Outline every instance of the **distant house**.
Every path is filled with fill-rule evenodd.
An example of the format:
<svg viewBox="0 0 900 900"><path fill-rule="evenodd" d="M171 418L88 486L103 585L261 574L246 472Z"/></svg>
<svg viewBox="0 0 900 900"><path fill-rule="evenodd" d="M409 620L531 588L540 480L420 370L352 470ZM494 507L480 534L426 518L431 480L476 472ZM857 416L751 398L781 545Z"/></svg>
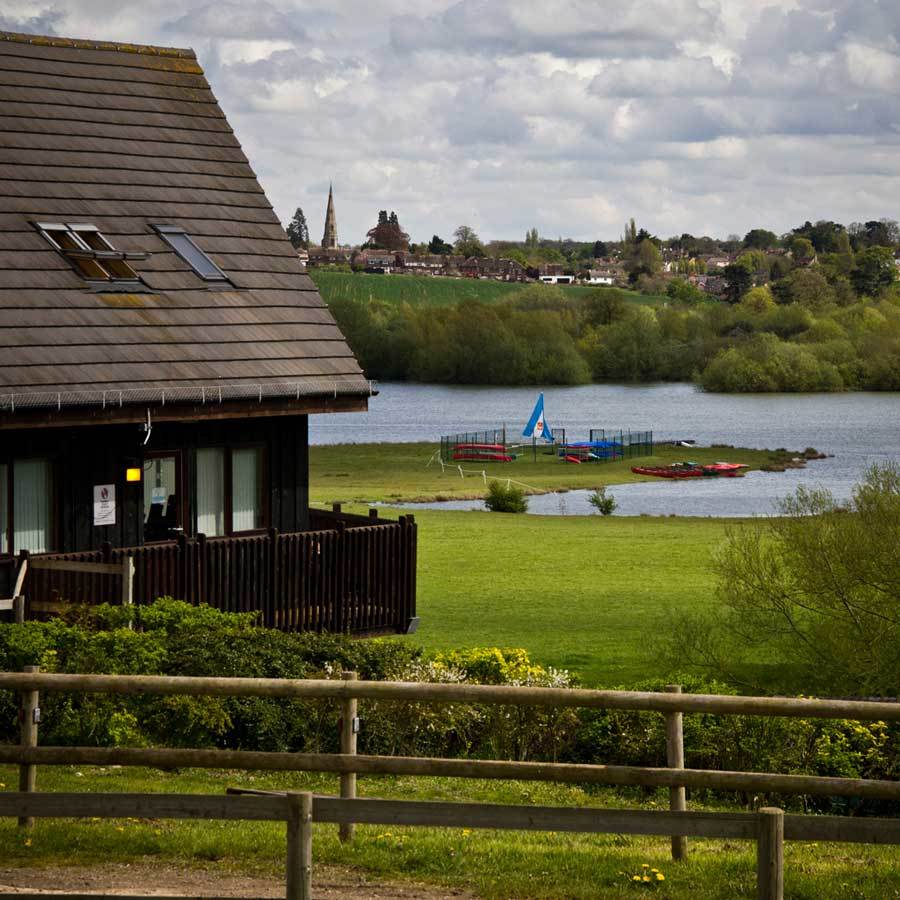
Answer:
<svg viewBox="0 0 900 900"><path fill-rule="evenodd" d="M576 280L575 275L539 275L538 279L541 283L557 285L563 285L574 284Z"/></svg>
<svg viewBox="0 0 900 900"><path fill-rule="evenodd" d="M308 258L307 265L310 267L320 267L340 265L349 265L351 262L351 251L340 248L333 248L311 247L308 252Z"/></svg>
<svg viewBox="0 0 900 900"><path fill-rule="evenodd" d="M0 596L7 597L17 572L25 577L25 597L55 596L96 601L110 596L109 575L70 576L58 569L64 559L98 563L130 556L135 566L134 598L143 604L163 594L233 610L259 610L263 624L289 629L405 631L414 610L414 530L408 521L379 525L309 508L308 415L366 411L372 388L291 245L191 51L0 33L0 135L4 135L0 213ZM26 566L29 555L51 555L58 568L40 571Z"/></svg>
<svg viewBox="0 0 900 900"><path fill-rule="evenodd" d="M616 271L609 269L591 269L588 273L588 278L584 280L586 284L593 285L614 285L616 282Z"/></svg>
<svg viewBox="0 0 900 900"><path fill-rule="evenodd" d="M525 281L527 277L525 268L518 261L505 258L479 257L470 257L459 265L459 273L466 277L518 282Z"/></svg>
<svg viewBox="0 0 900 900"><path fill-rule="evenodd" d="M401 253L403 271L409 274L432 275L441 274L447 267L449 256L441 254L419 254Z"/></svg>
<svg viewBox="0 0 900 900"><path fill-rule="evenodd" d="M350 260L354 269L361 270L369 273L388 274L403 267L403 257L395 251L391 251L368 249L363 249L353 253Z"/></svg>

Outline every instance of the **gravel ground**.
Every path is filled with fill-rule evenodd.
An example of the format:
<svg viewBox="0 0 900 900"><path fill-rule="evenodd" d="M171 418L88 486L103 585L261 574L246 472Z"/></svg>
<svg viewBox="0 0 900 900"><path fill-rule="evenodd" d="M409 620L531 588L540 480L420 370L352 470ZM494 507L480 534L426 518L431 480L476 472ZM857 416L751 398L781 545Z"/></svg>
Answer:
<svg viewBox="0 0 900 900"><path fill-rule="evenodd" d="M190 896L204 898L284 898L284 879L272 877L256 877L231 873L212 867L187 869L164 865L136 863L85 867L67 866L28 868L0 867L0 896L24 891L46 894L49 898L61 892L144 897ZM316 865L313 874L313 900L376 900L394 898L405 900L438 900L442 898L473 900L474 895L467 892L413 883L374 881L354 870Z"/></svg>

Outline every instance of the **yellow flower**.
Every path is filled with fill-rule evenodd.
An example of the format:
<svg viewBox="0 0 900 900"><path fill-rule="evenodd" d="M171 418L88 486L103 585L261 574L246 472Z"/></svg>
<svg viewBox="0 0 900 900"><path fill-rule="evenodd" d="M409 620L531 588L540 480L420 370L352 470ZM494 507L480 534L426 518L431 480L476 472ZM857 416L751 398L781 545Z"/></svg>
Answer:
<svg viewBox="0 0 900 900"><path fill-rule="evenodd" d="M665 877L663 873L657 871L656 876L657 881L664 881Z"/></svg>
<svg viewBox="0 0 900 900"><path fill-rule="evenodd" d="M0 783L0 789L4 789L6 786L6 784L1 782Z"/></svg>
<svg viewBox="0 0 900 900"><path fill-rule="evenodd" d="M31 847L32 845L32 840L31 838L27 838L24 842L24 846L27 847Z"/></svg>
<svg viewBox="0 0 900 900"><path fill-rule="evenodd" d="M125 828L123 826L119 826L115 829L119 832L124 832Z"/></svg>
<svg viewBox="0 0 900 900"><path fill-rule="evenodd" d="M650 871L652 872L650 873L657 873L660 871L656 868L652 868Z"/></svg>
<svg viewBox="0 0 900 900"><path fill-rule="evenodd" d="M642 869L646 869L645 870L650 868L649 864L642 864Z"/></svg>
<svg viewBox="0 0 900 900"><path fill-rule="evenodd" d="M645 875L642 877L642 881L645 882L649 882L652 880L651 879L649 875Z"/></svg>
<svg viewBox="0 0 900 900"><path fill-rule="evenodd" d="M640 882L641 880L641 876L639 875L635 875L632 877L632 881Z"/></svg>

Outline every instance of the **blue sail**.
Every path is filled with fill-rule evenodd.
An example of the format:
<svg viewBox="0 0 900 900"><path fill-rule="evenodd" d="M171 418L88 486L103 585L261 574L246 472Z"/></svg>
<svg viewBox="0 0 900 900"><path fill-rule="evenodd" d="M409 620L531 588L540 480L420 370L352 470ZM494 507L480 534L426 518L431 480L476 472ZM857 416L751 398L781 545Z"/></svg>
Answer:
<svg viewBox="0 0 900 900"><path fill-rule="evenodd" d="M523 437L539 437L546 441L553 442L553 435L551 430L544 417L544 396L542 392L539 397L529 420L523 432Z"/></svg>

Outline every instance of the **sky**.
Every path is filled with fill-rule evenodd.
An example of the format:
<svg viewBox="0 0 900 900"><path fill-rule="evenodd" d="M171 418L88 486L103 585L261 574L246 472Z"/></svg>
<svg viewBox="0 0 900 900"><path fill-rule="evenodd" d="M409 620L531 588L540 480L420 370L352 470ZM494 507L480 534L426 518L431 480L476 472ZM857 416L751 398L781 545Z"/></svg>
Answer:
<svg viewBox="0 0 900 900"><path fill-rule="evenodd" d="M618 239L628 218L663 238L685 232L723 237L761 226L782 233L808 220L860 221L900 217L900 4L894 0L391 0L213 0L2 0L0 30L192 48L279 216L286 223L297 206L304 210L313 242L321 240L329 182L333 182L339 241L361 243L382 209L394 210L413 241L448 238L459 225L470 225L482 239L522 240L532 226L545 238Z"/></svg>

